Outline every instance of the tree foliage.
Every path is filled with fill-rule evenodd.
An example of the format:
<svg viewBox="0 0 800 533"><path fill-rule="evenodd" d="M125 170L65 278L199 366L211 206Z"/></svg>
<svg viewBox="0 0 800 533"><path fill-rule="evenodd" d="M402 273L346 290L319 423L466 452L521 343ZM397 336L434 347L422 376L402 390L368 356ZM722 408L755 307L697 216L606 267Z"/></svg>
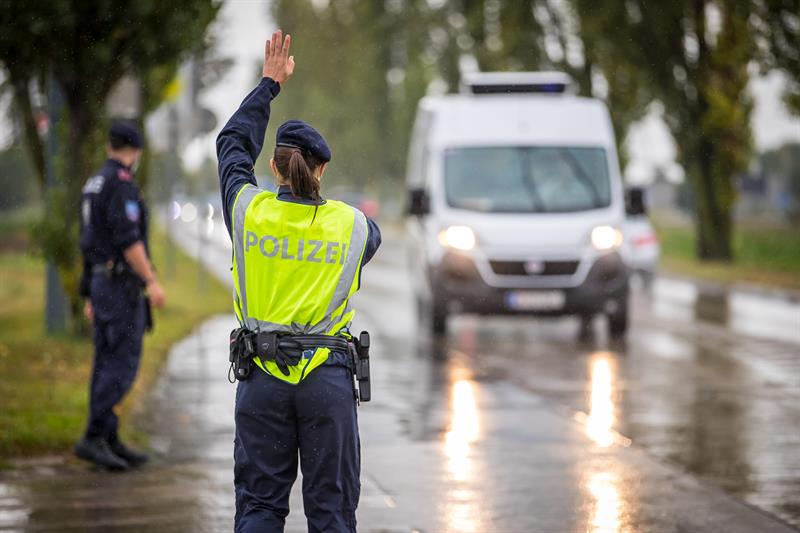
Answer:
<svg viewBox="0 0 800 533"><path fill-rule="evenodd" d="M617 136L622 142L630 124L643 115L649 103L639 86L636 69L617 68L609 63L601 45L589 35L580 35L576 14L569 4L542 0L458 0L443 2L424 0L394 0L383 2L277 0L271 8L278 25L293 34L298 66L294 79L281 98L281 106L276 106L276 120L303 117L329 135L335 135L334 163L328 173L333 179L362 185L384 176L397 181L403 174L408 141L417 101L429 91L458 91L461 68L478 68L485 71L563 70L574 76L581 94L593 95L593 71L608 69L607 79L614 90L602 94L616 110L612 115Z"/></svg>
<svg viewBox="0 0 800 533"><path fill-rule="evenodd" d="M788 21L793 17L797 23L797 0L769 2L734 0L687 0L671 2L572 0L582 24L583 35L598 48L593 52L610 82L610 94L624 94L616 79L620 71L634 81L637 99L661 102L666 122L678 146L679 158L691 182L695 199L698 254L701 259L732 260L732 210L735 199L733 177L748 166L751 154L750 118L753 103L747 89L750 78L750 65L758 60L776 67L791 68L799 53L796 42L800 26ZM620 113L621 106L612 104L612 112ZM774 34L775 28L782 28L783 38Z"/></svg>
<svg viewBox="0 0 800 533"><path fill-rule="evenodd" d="M170 77L181 59L202 44L205 32L220 7L212 0L187 0L177 3L154 0L31 0L27 1L1 0L0 5L0 61L14 89L15 105L23 119L27 144L38 172L40 185L44 186L44 148L35 129L33 96L42 99L51 80L57 85L64 100L63 131L59 131L58 188L52 192L51 212L42 222L40 234L45 236L44 252L59 268L63 285L76 307L78 270L77 227L81 185L103 157L106 98L115 85L126 73L145 81L144 101L147 106Z"/></svg>
<svg viewBox="0 0 800 533"><path fill-rule="evenodd" d="M761 0L753 3L754 16L751 20L760 56L760 62L764 70L779 69L786 75L788 82L784 96L787 106L796 114L800 114L800 0Z"/></svg>

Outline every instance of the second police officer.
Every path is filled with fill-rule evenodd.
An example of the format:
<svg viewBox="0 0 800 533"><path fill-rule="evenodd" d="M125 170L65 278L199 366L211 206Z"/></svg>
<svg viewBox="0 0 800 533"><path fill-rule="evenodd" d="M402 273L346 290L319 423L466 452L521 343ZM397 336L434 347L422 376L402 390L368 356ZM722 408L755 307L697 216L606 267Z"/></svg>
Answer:
<svg viewBox="0 0 800 533"><path fill-rule="evenodd" d="M111 126L107 148L107 160L98 173L87 180L82 192L80 245L85 263L80 292L85 299L84 313L94 327L94 358L89 395L89 417L84 437L75 447L76 456L108 469L122 470L145 463L147 456L124 445L118 436L118 420L114 409L130 389L136 377L141 356L143 336L149 321L149 302L159 308L164 302L164 292L158 281L149 257L146 207L134 179L134 169L141 155L143 145L141 133L132 122L118 121ZM147 291L150 302L145 300L143 289Z"/></svg>
<svg viewBox="0 0 800 533"><path fill-rule="evenodd" d="M235 531L240 532L283 532L291 488L297 476L298 460L303 476L303 501L310 532L355 532L355 514L360 492L360 448L350 359L346 341L354 314L347 301L359 288L361 270L380 246L380 232L376 224L353 206L320 197L320 181L331 158L331 150L319 131L296 119L278 127L275 151L269 163L279 185L277 194L258 187L253 166L261 151L270 113L270 104L294 71L294 59L289 54L290 36L277 31L266 44L262 80L242 103L218 136L217 148L224 215L233 243L234 308L242 327L232 334L232 345L239 346L242 334L255 344L254 370L238 384L235 411L234 479L236 499ZM292 357L276 346L288 343L299 346Z"/></svg>

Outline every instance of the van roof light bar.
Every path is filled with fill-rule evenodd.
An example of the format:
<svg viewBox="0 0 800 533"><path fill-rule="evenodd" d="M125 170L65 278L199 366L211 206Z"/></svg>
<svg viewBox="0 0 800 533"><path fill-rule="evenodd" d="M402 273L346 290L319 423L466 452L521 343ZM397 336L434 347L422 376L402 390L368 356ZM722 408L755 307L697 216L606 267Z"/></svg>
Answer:
<svg viewBox="0 0 800 533"><path fill-rule="evenodd" d="M473 94L477 95L496 94L574 94L574 86L571 78L567 73L553 71L549 72L475 72L463 73L460 90L461 94Z"/></svg>

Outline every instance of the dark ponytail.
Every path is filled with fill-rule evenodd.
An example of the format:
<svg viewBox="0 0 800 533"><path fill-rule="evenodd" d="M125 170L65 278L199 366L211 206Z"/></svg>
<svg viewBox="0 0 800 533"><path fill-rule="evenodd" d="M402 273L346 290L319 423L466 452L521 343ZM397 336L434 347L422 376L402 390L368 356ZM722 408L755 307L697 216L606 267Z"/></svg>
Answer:
<svg viewBox="0 0 800 533"><path fill-rule="evenodd" d="M303 198L311 199L318 203L320 202L320 183L314 174L321 162L311 155L303 152L298 148L283 146L277 146L274 155L275 164L279 172L287 181L294 195Z"/></svg>
<svg viewBox="0 0 800 533"><path fill-rule="evenodd" d="M320 181L313 175L322 162L310 154L298 148L286 146L276 146L274 154L274 160L279 173L287 180L293 195L298 197L310 199L314 202L315 208L311 223L315 220L319 206L322 202L320 194Z"/></svg>

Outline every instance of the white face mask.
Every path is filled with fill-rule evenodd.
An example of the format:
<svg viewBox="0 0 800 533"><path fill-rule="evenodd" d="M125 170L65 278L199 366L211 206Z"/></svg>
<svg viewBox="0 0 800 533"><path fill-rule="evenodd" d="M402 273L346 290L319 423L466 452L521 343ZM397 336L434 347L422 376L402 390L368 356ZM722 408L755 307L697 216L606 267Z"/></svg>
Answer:
<svg viewBox="0 0 800 533"><path fill-rule="evenodd" d="M132 173L136 173L140 165L141 158L137 157L132 164L130 168L130 169Z"/></svg>

